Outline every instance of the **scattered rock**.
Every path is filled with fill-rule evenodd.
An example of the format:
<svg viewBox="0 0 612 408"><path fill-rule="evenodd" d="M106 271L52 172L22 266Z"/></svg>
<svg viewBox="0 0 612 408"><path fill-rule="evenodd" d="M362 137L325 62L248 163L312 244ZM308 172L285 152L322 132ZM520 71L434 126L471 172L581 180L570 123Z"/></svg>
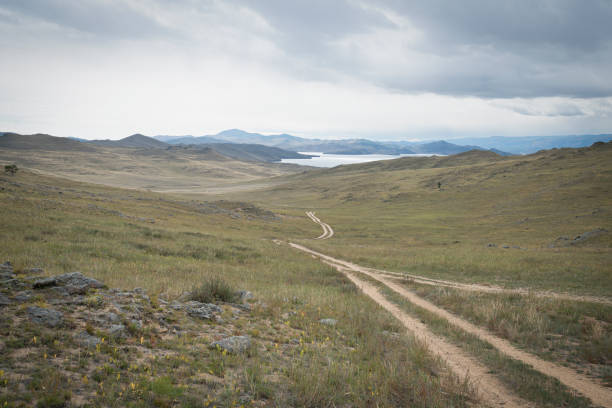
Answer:
<svg viewBox="0 0 612 408"><path fill-rule="evenodd" d="M141 330L143 327L142 321L134 319L132 319L131 321L130 319L130 324L133 325L136 329Z"/></svg>
<svg viewBox="0 0 612 408"><path fill-rule="evenodd" d="M133 289L133 292L140 295L145 295L146 293L145 289L140 287L138 287Z"/></svg>
<svg viewBox="0 0 612 408"><path fill-rule="evenodd" d="M50 278L45 278L38 280L33 283L33 287L36 289L44 288L52 286L56 286L57 282L55 277L48 277Z"/></svg>
<svg viewBox="0 0 612 408"><path fill-rule="evenodd" d="M82 332L74 336L75 341L80 345L86 347L94 347L100 343L101 339L95 336L91 335L86 332Z"/></svg>
<svg viewBox="0 0 612 408"><path fill-rule="evenodd" d="M334 326L337 324L337 320L335 319L329 318L326 318L319 320L319 323L325 325L330 326Z"/></svg>
<svg viewBox="0 0 612 408"><path fill-rule="evenodd" d="M85 294L89 288L103 288L106 286L95 279L84 276L81 272L73 272L38 280L33 283L33 287L37 289L55 286L63 286L69 294Z"/></svg>
<svg viewBox="0 0 612 408"><path fill-rule="evenodd" d="M128 337L127 333L126 328L123 324L115 324L110 327L109 331L108 331L110 336L116 338L124 338Z"/></svg>
<svg viewBox="0 0 612 408"><path fill-rule="evenodd" d="M237 292L237 296L243 303L250 299L254 299L254 295L249 291L243 290Z"/></svg>
<svg viewBox="0 0 612 408"><path fill-rule="evenodd" d="M497 245L493 243L489 243L488 242L487 247L493 248L498 246Z"/></svg>
<svg viewBox="0 0 612 408"><path fill-rule="evenodd" d="M183 309L184 305L181 303L175 300L174 302L173 300L169 307L175 310L179 310Z"/></svg>
<svg viewBox="0 0 612 408"><path fill-rule="evenodd" d="M39 268L35 267L37 268L32 268L26 269L22 271L23 274L36 275L40 275L44 274L44 270L41 268Z"/></svg>
<svg viewBox="0 0 612 408"><path fill-rule="evenodd" d="M27 312L31 320L36 323L45 325L51 327L57 327L63 323L63 315L61 312L54 309L32 306L27 308Z"/></svg>
<svg viewBox="0 0 612 408"><path fill-rule="evenodd" d="M509 245L505 244L501 246L501 247L505 249L509 249L511 247Z"/></svg>
<svg viewBox="0 0 612 408"><path fill-rule="evenodd" d="M21 302L25 302L31 299L32 296L30 291L20 291L22 292L18 292L14 297L14 300Z"/></svg>
<svg viewBox="0 0 612 408"><path fill-rule="evenodd" d="M183 292L176 300L180 302L184 302L189 300L191 297L192 293L187 291L185 292Z"/></svg>
<svg viewBox="0 0 612 408"><path fill-rule="evenodd" d="M15 277L12 264L8 261L0 265L0 279L11 279Z"/></svg>
<svg viewBox="0 0 612 408"><path fill-rule="evenodd" d="M21 290L25 289L26 288L26 284L18 279L11 278L9 279L0 281L0 285L4 286L12 291Z"/></svg>
<svg viewBox="0 0 612 408"><path fill-rule="evenodd" d="M0 293L0 307L8 305L12 303L10 299L2 293Z"/></svg>
<svg viewBox="0 0 612 408"><path fill-rule="evenodd" d="M251 340L249 336L232 336L212 343L210 348L219 348L226 351L230 353L237 354L246 352L251 346Z"/></svg>
<svg viewBox="0 0 612 408"><path fill-rule="evenodd" d="M574 244L582 242L608 232L606 229L601 228L597 228L597 229L590 231L586 232L575 237L571 243L569 244Z"/></svg>
<svg viewBox="0 0 612 408"><path fill-rule="evenodd" d="M215 312L216 313L221 313L222 309L218 306L214 304L204 303L199 302L195 301L191 301L186 303L184 309L190 316L205 319L212 319Z"/></svg>
<svg viewBox="0 0 612 408"><path fill-rule="evenodd" d="M597 229L583 233L571 239L567 236L561 236L547 246L550 248L560 247L579 244L590 239L608 232L606 229L601 228L597 228Z"/></svg>

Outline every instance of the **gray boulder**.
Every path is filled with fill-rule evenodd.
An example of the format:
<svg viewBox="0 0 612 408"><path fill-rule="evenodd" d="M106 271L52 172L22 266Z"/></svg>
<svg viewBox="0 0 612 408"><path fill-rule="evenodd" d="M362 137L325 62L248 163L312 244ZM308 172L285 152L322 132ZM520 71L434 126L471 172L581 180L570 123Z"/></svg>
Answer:
<svg viewBox="0 0 612 408"><path fill-rule="evenodd" d="M57 327L63 323L63 315L61 312L54 309L32 306L27 308L27 312L30 318L33 322L51 327Z"/></svg>
<svg viewBox="0 0 612 408"><path fill-rule="evenodd" d="M15 277L13 267L11 263L7 261L6 263L0 264L0 280L11 279Z"/></svg>
<svg viewBox="0 0 612 408"><path fill-rule="evenodd" d="M85 294L89 288L103 288L106 286L95 279L84 276L81 272L72 272L48 278L41 279L34 282L33 287L36 289L55 286L63 286L69 294Z"/></svg>
<svg viewBox="0 0 612 408"><path fill-rule="evenodd" d="M204 303L199 302L195 301L191 301L186 303L184 308L188 315L199 318L206 319L212 319L215 313L221 313L222 309L218 306L214 304Z"/></svg>
<svg viewBox="0 0 612 408"><path fill-rule="evenodd" d="M23 270L24 275L25 274L34 275L40 275L44 274L44 270L42 268L34 267L36 268L31 268Z"/></svg>
<svg viewBox="0 0 612 408"><path fill-rule="evenodd" d="M219 349L227 351L229 353L237 354L246 352L251 346L251 340L249 336L232 336L212 343L210 347L214 349Z"/></svg>
<svg viewBox="0 0 612 408"><path fill-rule="evenodd" d="M112 325L109 330L109 334L111 337L118 338L124 338L128 337L127 334L126 327L122 324L115 324L117 325Z"/></svg>
<svg viewBox="0 0 612 408"><path fill-rule="evenodd" d="M102 341L98 337L91 335L86 332L82 332L74 336L75 341L80 345L84 347L94 347L100 343Z"/></svg>
<svg viewBox="0 0 612 408"><path fill-rule="evenodd" d="M319 323L325 325L330 326L334 326L337 324L337 320L335 319L329 318L326 318L319 320Z"/></svg>
<svg viewBox="0 0 612 408"><path fill-rule="evenodd" d="M5 295L2 293L0 293L0 307L2 306L6 306L12 303L10 299Z"/></svg>
<svg viewBox="0 0 612 408"><path fill-rule="evenodd" d="M15 300L21 302L25 302L31 299L32 296L30 291L22 291L15 294L14 299Z"/></svg>
<svg viewBox="0 0 612 408"><path fill-rule="evenodd" d="M254 298L254 295L249 291L243 290L237 292L238 297L242 302L246 302L246 301Z"/></svg>

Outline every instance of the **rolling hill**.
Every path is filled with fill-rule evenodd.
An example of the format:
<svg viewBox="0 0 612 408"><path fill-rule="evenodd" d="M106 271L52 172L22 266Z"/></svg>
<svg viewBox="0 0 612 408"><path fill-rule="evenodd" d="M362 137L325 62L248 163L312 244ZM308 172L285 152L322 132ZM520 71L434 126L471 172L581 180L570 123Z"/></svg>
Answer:
<svg viewBox="0 0 612 408"><path fill-rule="evenodd" d="M95 152L96 148L69 138L60 138L44 134L22 135L7 132L0 136L0 149L29 150L69 151L82 152Z"/></svg>
<svg viewBox="0 0 612 408"><path fill-rule="evenodd" d="M235 159L221 154L217 150L207 146L197 148L181 146L176 146L151 144L149 138L137 136L123 139L120 146L114 143L109 144L83 143L71 139L46 135L28 135L6 134L0 137L0 161L76 180L121 187L145 189L160 191L216 191L227 187L244 188L236 185L242 185L265 180L275 176L290 174L305 169L301 166L255 161L255 155L249 156L249 161ZM259 154L262 159L268 148ZM244 151L242 157L247 155Z"/></svg>
<svg viewBox="0 0 612 408"><path fill-rule="evenodd" d="M151 137L145 136L141 134L135 134L119 140L95 140L88 142L94 144L102 146L111 147L141 148L164 148L169 145L156 139Z"/></svg>

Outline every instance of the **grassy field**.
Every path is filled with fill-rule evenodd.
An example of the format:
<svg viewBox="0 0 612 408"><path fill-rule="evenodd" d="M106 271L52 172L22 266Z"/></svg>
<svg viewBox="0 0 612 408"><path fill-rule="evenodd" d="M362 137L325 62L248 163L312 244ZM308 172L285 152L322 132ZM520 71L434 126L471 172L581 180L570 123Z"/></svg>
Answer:
<svg viewBox="0 0 612 408"><path fill-rule="evenodd" d="M479 403L470 384L455 377L379 307L359 293L352 284L327 265L273 240L298 242L320 252L366 266L451 280L612 298L612 145L608 143L589 148L552 150L529 156L501 158L482 151L441 158L410 158L311 171L270 178L271 174L256 174L254 190L237 174L226 177L181 179L174 194L106 187L26 171L0 176L0 261L11 260L17 272L40 266L48 276L78 270L116 288L144 287L151 297L171 300L211 278L220 278L235 290L249 290L255 294L251 314L225 323L225 332L250 335L257 346L249 356L220 355L205 348L221 330L217 324L197 325L181 316L175 316L191 333L145 350L136 333L122 349L124 360L162 351L178 356L170 365L153 359L135 373L115 364L110 351L74 367L63 360L52 363L41 357L49 350L35 348L27 354L40 366L35 373L19 372L35 385L48 370L70 377L95 375L93 365L109 365L123 380L80 384L71 388L73 398L88 396L102 406L115 400L135 406L190 404L204 399L218 406L240 406L241 396L248 395L251 406L467 406ZM508 294L478 294L447 288L435 288L406 281L408 289L539 356L580 370L610 385L612 313L608 305ZM589 406L565 387L496 352L485 344L387 293L409 313L419 317L436 333L460 344L486 364L519 394L539 406ZM2 372L15 373L24 348L32 349L31 337L52 335L2 314ZM0 399L31 405L45 396L41 386L19 388L14 376L6 375L7 383L0 382ZM332 239L316 241L322 230L304 212L313 211L336 231ZM63 172L52 166L45 170L78 179L105 182L104 169L94 179L73 174L76 168L68 166ZM135 159L116 158L124 174ZM140 384L141 394L124 394L131 383ZM201 371L212 370L213 378L202 387ZM69 349L76 347L65 332L59 340ZM163 189L170 190L178 171L166 179ZM122 185L119 173L109 176L109 184ZM336 327L318 323L321 318L337 319ZM79 153L81 170L88 168L86 153ZM141 168L147 178L155 178L153 167ZM54 166L59 166L57 153L48 153ZM139 186L133 177L124 186ZM32 165L43 163L40 155Z"/></svg>
<svg viewBox="0 0 612 408"><path fill-rule="evenodd" d="M336 235L330 240L305 242L314 249L368 266L466 282L488 283L502 286L546 289L612 297L612 156L612 145L608 143L590 148L552 150L533 155L491 160L485 152L472 152L447 158L408 158L328 169L295 176L286 184L249 194L251 199L272 208L298 216L306 210L315 210L318 216L334 228ZM584 241L573 241L576 236L600 229L607 230ZM234 197L247 197L244 193Z"/></svg>
<svg viewBox="0 0 612 408"><path fill-rule="evenodd" d="M19 166L34 169L41 173L69 178L75 180L125 188L170 192L219 192L228 189L234 190L254 187L254 183L260 183L264 186L275 185L269 181L272 177L296 173L303 169L295 165L236 160L225 156L209 148L138 148L108 147L74 141L69 139L44 135L26 135L0 139L0 162L13 163Z"/></svg>
<svg viewBox="0 0 612 408"><path fill-rule="evenodd" d="M48 276L77 270L120 289L145 288L152 299L171 299L213 277L221 277L231 288L253 291L253 312L234 321L226 316L227 323L197 323L173 313L171 318L184 329L183 334L168 339L145 318L145 328L134 331L129 339L88 351L75 344L70 327L80 323L78 313L88 316L106 308L102 295L91 294L83 310L63 309L71 321L61 330L42 328L23 318L28 305L48 305L43 295L37 295L10 313L1 314L0 401L7 406L51 406L66 399L106 406L203 406L290 406L464 406L476 400L469 386L445 370L443 362L431 357L426 348L404 333L393 319L329 267L272 242L275 237L308 236L317 230L309 220L275 215L245 203L188 201L171 196L91 185L22 171L15 176L0 176L0 260L11 260L19 279L26 279L27 268L41 267ZM220 331L251 336L256 346L247 357L225 354L206 348ZM158 304L142 301L147 314L159 313ZM329 327L318 322L322 318L337 319L337 326ZM92 328L93 333L103 338L111 338L106 332ZM15 293L2 291L11 298ZM27 355L28 365L21 363Z"/></svg>

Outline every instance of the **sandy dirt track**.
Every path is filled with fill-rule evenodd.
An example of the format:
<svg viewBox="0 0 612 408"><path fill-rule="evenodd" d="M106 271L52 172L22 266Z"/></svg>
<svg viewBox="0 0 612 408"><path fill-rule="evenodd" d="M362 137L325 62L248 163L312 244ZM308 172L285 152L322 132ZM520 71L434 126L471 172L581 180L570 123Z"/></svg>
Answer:
<svg viewBox="0 0 612 408"><path fill-rule="evenodd" d="M330 225L321 221L318 217L316 217L314 212L306 212L306 215L314 222L318 224L322 227L323 231L323 234L315 239L326 239L331 238L334 234L334 232Z"/></svg>
<svg viewBox="0 0 612 408"><path fill-rule="evenodd" d="M418 337L422 337L430 344L441 347L446 345L454 347L431 333L424 324L405 323L397 312L398 311L410 319L414 320L388 301L377 291L375 287L355 277L352 272L362 273L382 283L414 304L448 320L452 324L470 333L491 344L501 352L517 360L524 362L543 374L556 378L565 385L587 397L595 404L612 408L612 390L571 369L541 359L534 355L518 349L507 341L441 308L422 298L385 276L383 271L372 270L355 264L334 258L290 242L290 246L317 257L346 275L350 279L368 295L388 310ZM476 373L481 384L480 389L488 388L493 386L492 380L499 381L489 373L487 377L479 371L482 367L478 362L472 361L471 365L467 366L472 375ZM460 359L453 360L455 351L451 353L441 352L451 367L458 364L463 367L467 362ZM510 405L512 397L502 388L494 388L493 393L499 396L504 396L506 406L527 406L525 405ZM495 405L499 403L493 396L487 395L485 390L482 396ZM486 384L482 379L492 377Z"/></svg>

